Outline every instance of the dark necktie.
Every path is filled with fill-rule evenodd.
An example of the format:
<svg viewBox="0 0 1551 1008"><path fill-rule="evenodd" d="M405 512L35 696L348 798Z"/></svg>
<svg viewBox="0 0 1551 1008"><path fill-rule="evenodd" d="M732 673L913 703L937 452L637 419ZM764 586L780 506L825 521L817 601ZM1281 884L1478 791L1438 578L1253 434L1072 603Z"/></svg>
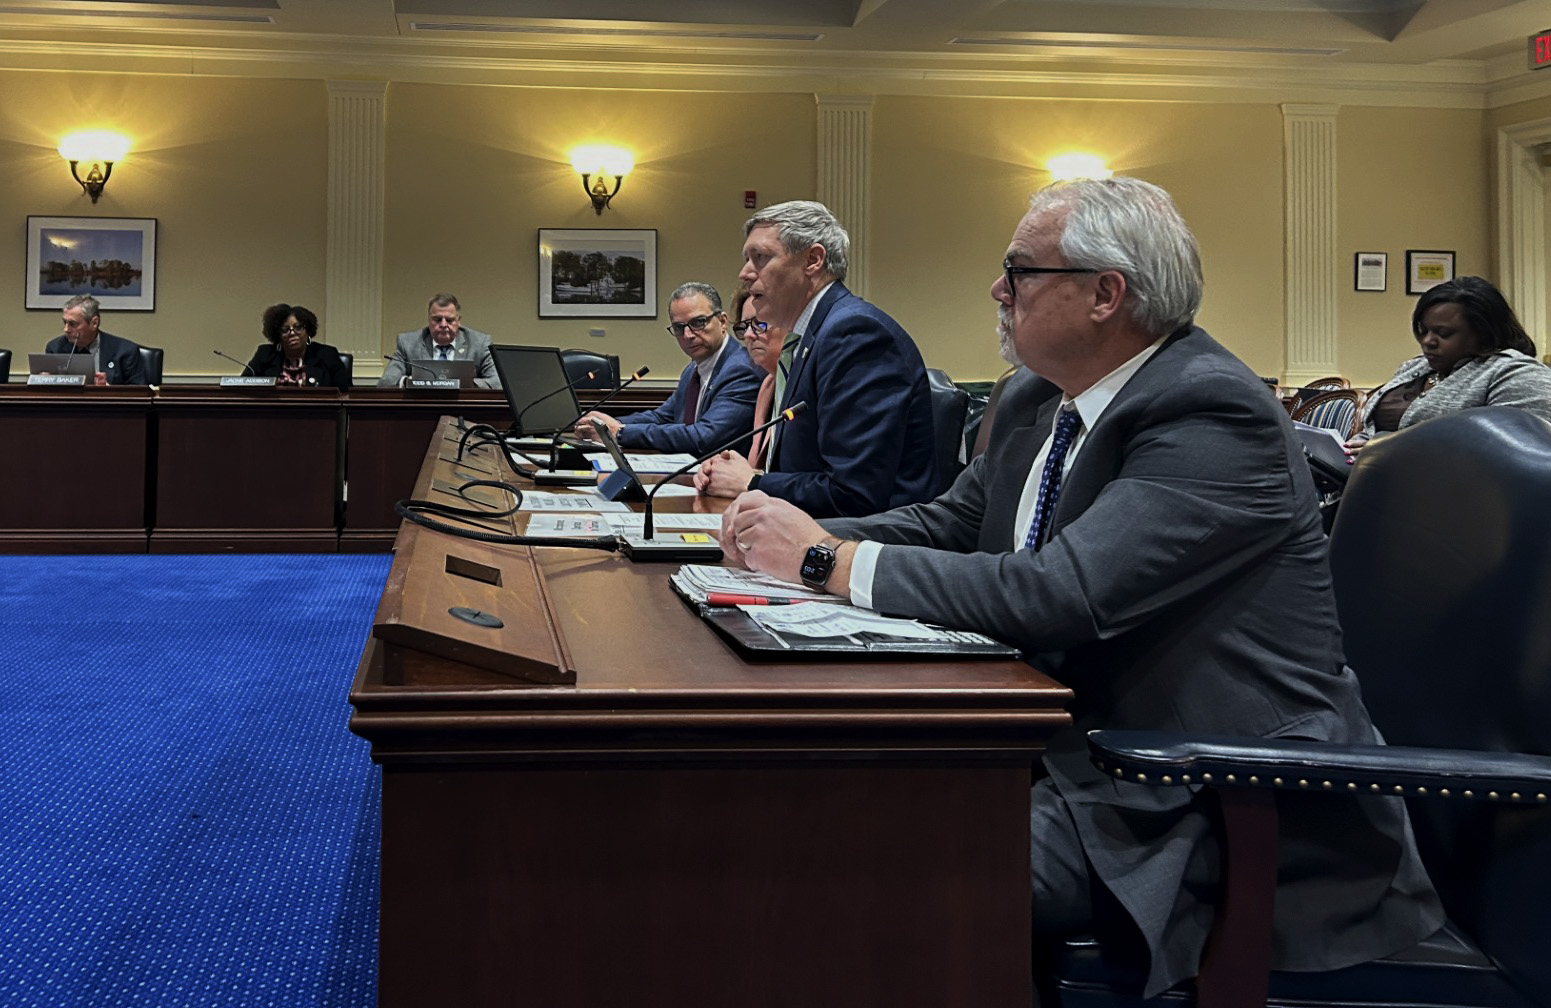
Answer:
<svg viewBox="0 0 1551 1008"><path fill-rule="evenodd" d="M784 341L775 377L775 388L772 403L773 411L783 409L789 374L795 358L795 352L801 342L802 337L788 333ZM773 469L775 458L775 447L779 433L784 425L778 425L766 432L763 447L767 463L766 469Z"/></svg>
<svg viewBox="0 0 1551 1008"><path fill-rule="evenodd" d="M451 349L450 345L438 346L438 360L446 360L450 359Z"/></svg>
<svg viewBox="0 0 1551 1008"><path fill-rule="evenodd" d="M693 370L683 406L682 421L686 425L696 423L699 402L702 385L698 365Z"/></svg>
<svg viewBox="0 0 1551 1008"><path fill-rule="evenodd" d="M1075 408L1062 409L1056 424L1050 448L1040 480L1032 518L1023 547L1038 550L1044 541L1046 532L1061 489L1063 464L1081 424L1081 418Z"/></svg>

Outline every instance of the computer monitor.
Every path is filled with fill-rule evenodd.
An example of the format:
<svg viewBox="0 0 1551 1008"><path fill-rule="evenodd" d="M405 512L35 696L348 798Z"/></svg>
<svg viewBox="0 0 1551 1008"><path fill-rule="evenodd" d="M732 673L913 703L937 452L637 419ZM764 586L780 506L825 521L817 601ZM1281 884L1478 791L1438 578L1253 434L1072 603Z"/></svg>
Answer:
<svg viewBox="0 0 1551 1008"><path fill-rule="evenodd" d="M29 356L29 370L31 374L56 374L60 375L73 374L91 377L95 375L95 362L93 353L53 353L31 352Z"/></svg>
<svg viewBox="0 0 1551 1008"><path fill-rule="evenodd" d="M567 374L558 348L497 344L490 348L513 418L513 433L520 435L553 433L569 429L582 412Z"/></svg>

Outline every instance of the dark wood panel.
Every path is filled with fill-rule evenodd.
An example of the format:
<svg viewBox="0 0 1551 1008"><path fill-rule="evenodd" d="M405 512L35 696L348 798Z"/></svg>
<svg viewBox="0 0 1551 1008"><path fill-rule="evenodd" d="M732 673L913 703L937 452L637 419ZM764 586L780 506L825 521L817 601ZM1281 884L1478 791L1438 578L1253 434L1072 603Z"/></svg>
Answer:
<svg viewBox="0 0 1551 1008"><path fill-rule="evenodd" d="M219 543L240 541L218 532L248 530L277 543L337 543L337 510L342 486L341 453L344 420L339 393L333 389L167 386L158 393L156 407L156 488L152 549L162 551L158 540Z"/></svg>
<svg viewBox="0 0 1551 1008"><path fill-rule="evenodd" d="M0 548L15 552L141 552L145 551L147 455L152 401L149 388L128 386L38 387L0 385L0 431L4 441L8 489L0 497Z"/></svg>

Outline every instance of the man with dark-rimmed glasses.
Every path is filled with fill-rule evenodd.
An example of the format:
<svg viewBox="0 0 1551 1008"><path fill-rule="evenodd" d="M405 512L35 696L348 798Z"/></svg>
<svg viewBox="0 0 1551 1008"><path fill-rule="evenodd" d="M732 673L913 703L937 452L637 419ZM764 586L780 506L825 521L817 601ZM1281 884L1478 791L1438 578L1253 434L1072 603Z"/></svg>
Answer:
<svg viewBox="0 0 1551 1008"><path fill-rule="evenodd" d="M595 436L591 421L596 420L608 427L622 446L700 455L750 429L761 377L738 342L728 340L729 321L717 289L706 283L688 282L675 289L669 297L669 331L691 362L684 370L675 391L660 408L614 417L595 411L585 414L575 427L575 434L586 439Z"/></svg>

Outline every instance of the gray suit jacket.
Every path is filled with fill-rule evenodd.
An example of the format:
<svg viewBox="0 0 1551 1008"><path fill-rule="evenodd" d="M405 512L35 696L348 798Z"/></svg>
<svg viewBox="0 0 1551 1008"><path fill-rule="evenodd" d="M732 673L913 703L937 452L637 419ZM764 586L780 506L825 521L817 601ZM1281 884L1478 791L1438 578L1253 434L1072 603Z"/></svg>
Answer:
<svg viewBox="0 0 1551 1008"><path fill-rule="evenodd" d="M421 329L400 333L390 362L377 383L380 386L395 386L401 383L411 370L406 361L432 359L436 354L428 326ZM478 362L475 385L486 388L501 388L499 377L490 349L493 339L487 334L461 326L453 344L453 359L474 361ZM427 377L423 370L420 377Z"/></svg>
<svg viewBox="0 0 1551 1008"><path fill-rule="evenodd" d="M1008 642L1074 690L1073 727L1053 740L1043 760L1060 799L1068 805L1092 868L1136 924L1150 952L1149 994L1195 973L1211 917L1207 900L1217 873L1206 812L1192 788L1150 788L1105 777L1090 764L1082 736L1092 728L1132 728L1370 742L1376 737L1343 654L1312 483L1284 410L1245 366L1198 328L1171 336L1122 389L1080 447L1055 508L1052 537L1040 551L1013 551L1015 510L1036 454L1048 436L1061 395L1054 385L1024 370L1009 381L995 415L990 446L939 499L868 518L825 521L835 534L895 544L880 551L872 590L879 610L981 631ZM1275 908L1277 967L1326 970L1392 953L1435 931L1443 919L1397 800L1286 795L1282 803L1284 875Z"/></svg>

